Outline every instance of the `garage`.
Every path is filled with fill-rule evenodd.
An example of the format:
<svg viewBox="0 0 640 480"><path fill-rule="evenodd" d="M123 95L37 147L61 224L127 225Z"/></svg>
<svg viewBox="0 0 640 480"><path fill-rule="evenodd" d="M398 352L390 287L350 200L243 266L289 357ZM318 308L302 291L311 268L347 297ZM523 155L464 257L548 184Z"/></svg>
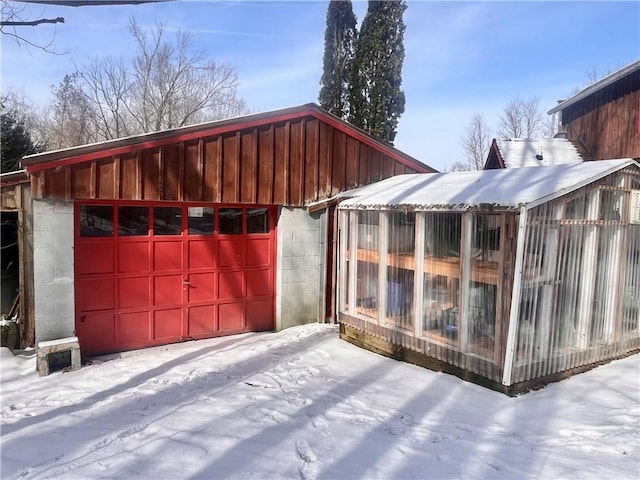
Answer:
<svg viewBox="0 0 640 480"><path fill-rule="evenodd" d="M35 343L77 336L82 355L109 353L196 339L249 332L279 330L306 323L332 321L335 317L335 196L341 191L394 175L433 171L429 167L392 147L379 142L313 104L36 154L23 158L32 191L33 229Z"/></svg>
<svg viewBox="0 0 640 480"><path fill-rule="evenodd" d="M76 330L86 354L136 348L182 340L253 331L274 330L274 227L274 207L212 206L192 204L125 203L77 203L75 251L76 279Z"/></svg>

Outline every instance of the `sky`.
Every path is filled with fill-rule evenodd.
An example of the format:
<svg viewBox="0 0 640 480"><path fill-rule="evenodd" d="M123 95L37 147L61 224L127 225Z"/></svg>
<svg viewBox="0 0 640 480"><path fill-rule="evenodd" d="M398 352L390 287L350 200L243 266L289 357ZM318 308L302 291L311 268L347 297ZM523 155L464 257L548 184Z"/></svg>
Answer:
<svg viewBox="0 0 640 480"><path fill-rule="evenodd" d="M406 109L399 123L395 147L441 171L464 159L461 138L474 113L482 113L494 133L501 110L512 98L540 97L540 108L545 112L589 83L589 73L595 71L600 77L640 58L640 2L560 2L554 1L532 2L442 2L409 0L404 18L406 25L402 89L406 96ZM51 86L93 57L115 56L129 59L134 55L133 41L126 27L132 15L141 26L152 28L155 22L165 22L169 33L181 30L197 34L199 45L215 62L233 65L239 73L239 93L253 111L266 111L317 101L322 67L327 1L245 1L184 0L141 5L94 7L27 6L30 18L64 16L65 24L24 27L24 34L30 41L47 43L55 33L55 49L66 54L55 55L18 45L5 35L1 36L1 91L22 90L37 104L46 104L50 98ZM354 1L353 6L359 25L366 14L367 1Z"/></svg>
<svg viewBox="0 0 640 480"><path fill-rule="evenodd" d="M5 347L0 349L1 424L0 451L0 476L4 479L211 479L215 478L260 479L526 479L637 480L640 467L640 355L633 355L514 398L445 374L435 372L380 356L339 339L337 325L309 324L274 333L236 335L163 346L90 359L79 370L38 377L34 349L12 353Z"/></svg>

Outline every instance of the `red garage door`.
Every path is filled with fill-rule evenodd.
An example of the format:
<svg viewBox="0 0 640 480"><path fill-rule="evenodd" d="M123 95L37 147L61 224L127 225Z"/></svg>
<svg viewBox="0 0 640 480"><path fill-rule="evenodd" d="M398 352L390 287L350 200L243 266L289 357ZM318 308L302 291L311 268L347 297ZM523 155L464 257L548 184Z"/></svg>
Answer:
<svg viewBox="0 0 640 480"><path fill-rule="evenodd" d="M80 203L76 205L75 271L76 299L76 330L84 354L92 354L119 351L185 340L254 331L273 330L274 324L275 207L217 206L190 204L155 204L139 202L123 202L118 204Z"/></svg>

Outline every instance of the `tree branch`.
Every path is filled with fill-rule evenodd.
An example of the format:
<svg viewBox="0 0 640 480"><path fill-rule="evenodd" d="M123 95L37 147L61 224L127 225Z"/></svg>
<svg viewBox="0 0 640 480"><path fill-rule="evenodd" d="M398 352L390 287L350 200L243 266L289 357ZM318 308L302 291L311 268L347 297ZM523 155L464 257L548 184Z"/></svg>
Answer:
<svg viewBox="0 0 640 480"><path fill-rule="evenodd" d="M45 19L45 18L37 20L31 21L0 21L0 26L36 26L42 24L49 24L64 23L64 17L58 17L53 19Z"/></svg>

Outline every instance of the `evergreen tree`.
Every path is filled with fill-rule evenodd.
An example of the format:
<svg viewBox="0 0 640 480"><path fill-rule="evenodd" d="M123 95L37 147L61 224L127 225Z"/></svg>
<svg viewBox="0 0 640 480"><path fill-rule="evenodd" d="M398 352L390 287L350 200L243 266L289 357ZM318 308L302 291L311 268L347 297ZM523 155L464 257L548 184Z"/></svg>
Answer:
<svg viewBox="0 0 640 480"><path fill-rule="evenodd" d="M0 115L1 132L0 141L0 150L1 164L0 169L4 173L20 169L20 160L24 156L42 151L41 147L34 144L22 121L18 120L15 112L11 111L3 112Z"/></svg>
<svg viewBox="0 0 640 480"><path fill-rule="evenodd" d="M322 86L319 95L319 102L324 109L337 116L346 120L349 112L348 101L348 89L349 73L354 53L354 45L356 38L356 18L353 12L351 0L331 0L327 9L325 39L325 46L323 64L323 74L320 82Z"/></svg>
<svg viewBox="0 0 640 480"><path fill-rule="evenodd" d="M363 21L355 52L349 87L349 121L381 141L392 144L395 138L398 121L405 108L405 97L401 87L401 72L404 59L404 46L403 41L405 26L402 18L407 5L404 0L370 1L366 15Z"/></svg>

